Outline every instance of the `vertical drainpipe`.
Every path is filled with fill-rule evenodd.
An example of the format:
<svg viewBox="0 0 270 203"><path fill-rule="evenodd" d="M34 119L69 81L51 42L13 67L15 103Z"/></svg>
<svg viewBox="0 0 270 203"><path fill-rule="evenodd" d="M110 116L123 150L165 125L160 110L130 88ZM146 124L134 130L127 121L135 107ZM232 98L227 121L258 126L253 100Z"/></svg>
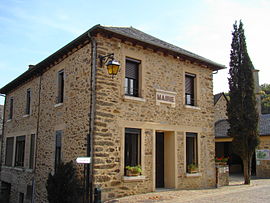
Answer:
<svg viewBox="0 0 270 203"><path fill-rule="evenodd" d="M89 133L87 136L87 154L88 158L90 155L91 159L91 164L87 164L86 181L86 190L87 194L86 199L87 203L89 202L89 189L90 191L90 203L94 202L93 201L93 167L94 163L93 148L94 125L95 120L96 102L96 68L97 50L97 46L96 41L94 36L93 35L92 37L90 32L88 32L88 37L90 38L91 48L91 76L90 80L91 84L90 95L90 105L89 126Z"/></svg>
<svg viewBox="0 0 270 203"><path fill-rule="evenodd" d="M41 103L40 105L41 95L41 85L42 77L43 73L40 73L39 78L40 76L39 80L39 84L38 99L38 103L37 120L36 132L35 141L35 148L34 165L33 169L34 175L34 177L32 181L32 203L36 202L35 201L35 183L36 183L35 179L35 175L37 162L36 159L37 161L38 143L37 145L39 133L40 119L40 109L41 109L40 107Z"/></svg>

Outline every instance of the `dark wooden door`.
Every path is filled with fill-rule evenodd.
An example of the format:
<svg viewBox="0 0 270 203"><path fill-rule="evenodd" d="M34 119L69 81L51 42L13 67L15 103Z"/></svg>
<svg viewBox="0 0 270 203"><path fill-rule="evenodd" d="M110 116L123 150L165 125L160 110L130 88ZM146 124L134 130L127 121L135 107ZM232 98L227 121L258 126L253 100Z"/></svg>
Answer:
<svg viewBox="0 0 270 203"><path fill-rule="evenodd" d="M157 132L156 135L156 188L163 188L164 186L164 133L162 132Z"/></svg>

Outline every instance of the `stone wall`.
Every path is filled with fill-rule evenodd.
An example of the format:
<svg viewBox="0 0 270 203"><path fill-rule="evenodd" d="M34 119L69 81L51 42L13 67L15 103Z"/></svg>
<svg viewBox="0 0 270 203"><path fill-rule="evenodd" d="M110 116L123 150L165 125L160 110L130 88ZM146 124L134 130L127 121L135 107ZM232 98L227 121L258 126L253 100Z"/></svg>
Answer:
<svg viewBox="0 0 270 203"><path fill-rule="evenodd" d="M213 187L215 183L214 142L214 133L213 129L214 115L212 84L212 71L197 64L193 64L187 61L182 61L170 55L166 56L162 53L138 46L112 38L108 39L99 35L97 38L98 54L104 54L114 53L121 65L121 69L118 75L113 79L107 74L106 68L97 67L96 112L94 134L94 186L102 189L102 200L128 195L148 192L156 190L155 183L155 134L160 131L164 132L165 136L167 159L172 159L171 164L164 169L173 173L166 173L164 179L166 188L194 188ZM6 136L11 136L27 134L32 130L37 134L37 140L35 176L35 199L39 202L46 202L47 197L45 185L49 173L54 171L55 141L55 130L63 130L62 145L62 160L66 162L86 155L86 138L89 131L90 93L90 82L91 46L87 44L49 69L40 77L32 80L8 95L15 98L14 119L6 123L7 129ZM133 178L124 177L124 136L125 128L141 128L141 163L143 171L141 176ZM127 56L141 61L140 70L140 98L124 96L125 60ZM192 175L186 174L185 145L187 132L193 132L198 134L198 153L199 173ZM185 73L191 73L196 74L196 107L184 106L184 89ZM175 107L168 104L156 104L156 93L157 89L176 93ZM29 85L34 88L32 116L23 117L25 91ZM56 105L57 87L57 72L63 69L65 76L64 102ZM40 104L40 116L37 120L37 93L40 81L41 81ZM14 175L16 169L7 168L5 173L1 173L1 179L9 173ZM25 183L31 179L33 176L27 176ZM80 173L83 167L77 165ZM15 175L14 181L20 179ZM37 122L39 126L37 131ZM22 174L26 174L23 170Z"/></svg>
<svg viewBox="0 0 270 203"><path fill-rule="evenodd" d="M270 160L259 160L261 161L257 161L256 166L256 176L262 178L269 178L270 176ZM270 150L270 135L268 136L261 136L260 139L260 145L259 145L258 149L266 149Z"/></svg>
<svg viewBox="0 0 270 203"><path fill-rule="evenodd" d="M154 181L155 173L154 161L155 131L162 131L171 134L177 142L175 147L176 157L175 174L172 174L176 180L173 184L173 188L193 188L210 187L215 185L214 150L213 116L212 71L197 65L184 61L177 60L171 56L165 56L161 53L122 42L116 39L107 39L99 36L98 41L98 52L101 54L107 54L113 52L122 66L120 73L113 80L107 75L106 70L98 68L97 75L97 100L95 141L94 142L95 147L94 160L95 186L102 188L103 199L109 199L115 197L145 192L155 191L155 185ZM142 149L142 157L143 179L128 181L124 176L124 128L137 128L142 129L142 136L144 141ZM127 56L141 61L140 72L141 76L140 87L141 91L139 100L124 95L125 60ZM200 173L193 177L187 177L184 154L185 154L185 132L194 132L199 134L199 163ZM196 74L197 92L197 107L189 108L184 105L184 78L185 72ZM176 103L175 107L166 104L156 105L156 89L174 92L176 93Z"/></svg>
<svg viewBox="0 0 270 203"><path fill-rule="evenodd" d="M30 148L30 138L31 134L36 134L37 127L38 107L39 78L36 78L29 81L25 84L21 86L14 91L7 95L6 99L7 103L5 117L5 134L3 137L2 161L1 180L8 183L11 183L11 202L18 202L19 192L26 194L27 189L27 185L31 185L34 177L34 170L29 168ZM14 167L15 163L16 139L17 136L22 136L26 136L25 144L24 167ZM12 167L8 166L5 166L6 140L7 137L14 137L13 154L13 163ZM32 100L31 101L31 110L30 115L25 115L26 97L26 93L29 88L31 89ZM14 98L14 109L13 118L10 120L8 120L10 96Z"/></svg>
<svg viewBox="0 0 270 203"><path fill-rule="evenodd" d="M216 122L223 119L227 119L227 114L226 116L227 108L227 101L223 94L217 102L214 107L215 108L214 113L214 121Z"/></svg>

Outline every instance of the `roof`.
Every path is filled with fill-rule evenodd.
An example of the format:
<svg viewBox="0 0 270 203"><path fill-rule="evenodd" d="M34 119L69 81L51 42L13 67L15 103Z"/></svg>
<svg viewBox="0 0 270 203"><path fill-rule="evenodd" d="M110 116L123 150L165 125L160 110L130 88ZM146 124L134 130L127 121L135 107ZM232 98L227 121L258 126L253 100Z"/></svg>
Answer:
<svg viewBox="0 0 270 203"><path fill-rule="evenodd" d="M132 27L110 27L106 26L96 25L65 46L34 66L34 67L29 69L14 80L7 84L7 85L0 89L0 93L4 93L5 94L33 77L42 73L53 63L69 53L73 49L79 46L84 44L89 43L89 35L94 36L98 33L102 34L109 37L115 37L120 39L124 41L130 41L134 44L137 44L146 47L148 47L156 51L160 51L165 52L179 58L189 60L203 65L213 70L217 70L226 68L225 66L217 63L188 51L159 39L143 32Z"/></svg>
<svg viewBox="0 0 270 203"><path fill-rule="evenodd" d="M270 114L261 114L259 118L259 125L258 123L259 129L259 135L261 136L270 135ZM229 128L229 124L227 120L220 120L215 123L215 137L217 138L228 137L227 132Z"/></svg>
<svg viewBox="0 0 270 203"><path fill-rule="evenodd" d="M216 104L221 97L221 95L222 97L223 95L228 103L228 98L226 96L224 92L220 92L222 93L215 94L214 97L214 106Z"/></svg>

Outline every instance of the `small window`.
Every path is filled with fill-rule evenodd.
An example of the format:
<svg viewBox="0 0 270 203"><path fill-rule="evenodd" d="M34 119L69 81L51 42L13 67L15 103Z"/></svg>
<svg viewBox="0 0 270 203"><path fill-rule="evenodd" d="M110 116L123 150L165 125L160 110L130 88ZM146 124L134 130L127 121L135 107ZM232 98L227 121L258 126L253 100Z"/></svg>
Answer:
<svg viewBox="0 0 270 203"><path fill-rule="evenodd" d="M198 166L198 149L197 138L197 134L195 133L187 133L186 136L186 165L194 164Z"/></svg>
<svg viewBox="0 0 270 203"><path fill-rule="evenodd" d="M62 70L58 72L58 92L57 99L57 103L63 103L64 97L64 70Z"/></svg>
<svg viewBox="0 0 270 203"><path fill-rule="evenodd" d="M31 90L29 89L27 89L26 98L26 102L25 113L26 115L30 115L31 101Z"/></svg>
<svg viewBox="0 0 270 203"><path fill-rule="evenodd" d="M32 169L33 169L34 165L35 153L35 134L31 134L30 141L30 147L29 162L29 168Z"/></svg>
<svg viewBox="0 0 270 203"><path fill-rule="evenodd" d="M57 132L56 130L55 141L55 170L60 163L61 161L61 155L62 139L62 130L58 130Z"/></svg>
<svg viewBox="0 0 270 203"><path fill-rule="evenodd" d="M125 131L125 146L124 150L125 150L124 154L125 164L125 169L126 167L127 166L136 166L141 164L141 131L140 129L130 128L126 128Z"/></svg>
<svg viewBox="0 0 270 203"><path fill-rule="evenodd" d="M188 105L194 106L195 104L195 81L196 75L191 74L187 74L186 72L185 77L185 104Z"/></svg>
<svg viewBox="0 0 270 203"><path fill-rule="evenodd" d="M13 151L14 141L14 137L10 137L6 139L6 148L5 161L5 165L8 166L12 166L13 158Z"/></svg>
<svg viewBox="0 0 270 203"><path fill-rule="evenodd" d="M132 59L126 59L126 63L125 78L125 95L137 97L139 96L139 69L140 61Z"/></svg>
<svg viewBox="0 0 270 203"><path fill-rule="evenodd" d="M14 103L13 105L14 101L13 97L10 98L9 111L8 118L10 121L13 117L13 107Z"/></svg>
<svg viewBox="0 0 270 203"><path fill-rule="evenodd" d="M15 166L22 167L24 166L24 160L25 144L25 136L20 136L16 137L16 146L15 161Z"/></svg>

